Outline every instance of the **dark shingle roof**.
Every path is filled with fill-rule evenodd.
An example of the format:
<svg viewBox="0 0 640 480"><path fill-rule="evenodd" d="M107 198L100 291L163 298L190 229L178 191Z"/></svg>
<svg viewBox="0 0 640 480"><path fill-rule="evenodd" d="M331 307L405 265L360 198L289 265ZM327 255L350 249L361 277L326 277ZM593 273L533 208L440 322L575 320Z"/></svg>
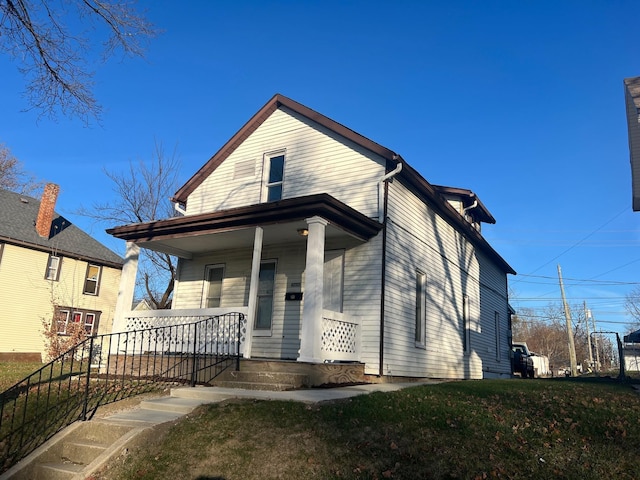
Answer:
<svg viewBox="0 0 640 480"><path fill-rule="evenodd" d="M0 190L0 241L45 251L55 251L60 255L94 262L121 269L124 260L118 255L77 227L68 220L57 213L54 214L50 238L44 238L38 235L35 228L35 224L40 204L40 200L5 190Z"/></svg>

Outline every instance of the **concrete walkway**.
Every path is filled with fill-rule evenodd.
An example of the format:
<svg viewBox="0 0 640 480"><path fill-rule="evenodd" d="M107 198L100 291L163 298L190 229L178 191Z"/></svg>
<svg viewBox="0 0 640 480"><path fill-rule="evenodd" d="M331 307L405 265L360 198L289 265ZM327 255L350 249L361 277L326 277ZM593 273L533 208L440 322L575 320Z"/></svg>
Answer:
<svg viewBox="0 0 640 480"><path fill-rule="evenodd" d="M1 476L0 480L32 480L36 478L74 480L85 480L111 460L135 445L144 444L149 435L153 435L152 428L157 425L177 420L201 405L219 402L230 399L251 399L293 401L311 404L349 398L374 392L389 392L420 385L439 382L383 383L331 388L308 389L287 391L268 391L210 387L182 387L172 389L169 396L142 400L138 405L110 414L100 415L100 410L95 418L86 422L77 422L61 432Z"/></svg>

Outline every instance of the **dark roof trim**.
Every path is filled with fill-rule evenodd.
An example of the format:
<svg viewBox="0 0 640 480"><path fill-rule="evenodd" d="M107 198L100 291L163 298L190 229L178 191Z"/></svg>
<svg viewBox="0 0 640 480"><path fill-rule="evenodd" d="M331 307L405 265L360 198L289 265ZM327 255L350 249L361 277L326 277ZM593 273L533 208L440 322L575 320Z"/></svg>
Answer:
<svg viewBox="0 0 640 480"><path fill-rule="evenodd" d="M438 188L428 182L414 169L405 162L403 162L403 170L398 174L398 178L402 181L420 198L433 207L455 226L491 258L494 259L504 272L515 275L517 273L513 269L491 246L478 231L473 228L438 192Z"/></svg>
<svg viewBox="0 0 640 480"><path fill-rule="evenodd" d="M461 197L467 200L464 204L465 208L473 204L473 202L478 202L476 209L479 211L475 214L479 221L491 224L495 224L496 220L480 200L476 194L470 190L456 187L450 187L446 186L434 185L436 190L445 195L451 195Z"/></svg>
<svg viewBox="0 0 640 480"><path fill-rule="evenodd" d="M132 241L148 241L217 232L230 231L249 227L301 220L317 215L322 217L343 230L364 241L368 240L377 234L383 227L380 223L365 216L359 212L327 194L318 194L278 201L196 215L191 215L152 222L127 225L108 229L107 233L121 239Z"/></svg>
<svg viewBox="0 0 640 480"><path fill-rule="evenodd" d="M395 161L400 160L399 155L392 151L363 136L343 125L283 95L276 94L202 167L173 196L172 201L182 203L186 202L188 197L224 160L271 115L277 109L283 106L319 124L386 159Z"/></svg>
<svg viewBox="0 0 640 480"><path fill-rule="evenodd" d="M94 258L94 257L80 255L72 252L60 249L55 249L56 256L83 261L94 264L110 267L116 269L122 270L123 266L123 262L112 262L107 260ZM13 238L4 237L0 236L0 243L4 243L46 253L52 253L51 247L43 246Z"/></svg>

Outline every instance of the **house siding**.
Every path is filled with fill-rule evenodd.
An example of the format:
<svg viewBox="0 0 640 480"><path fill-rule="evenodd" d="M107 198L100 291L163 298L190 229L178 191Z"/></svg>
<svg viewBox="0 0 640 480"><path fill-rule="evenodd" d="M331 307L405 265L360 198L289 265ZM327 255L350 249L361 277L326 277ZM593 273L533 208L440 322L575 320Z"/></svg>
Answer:
<svg viewBox="0 0 640 480"><path fill-rule="evenodd" d="M41 352L44 358L45 348L43 332L43 320L52 321L54 305L68 306L80 309L101 311L98 334L110 332L113 322L121 270L103 266L102 270L98 295L86 295L82 293L88 263L84 261L63 257L58 281L49 281L44 278L49 256L47 252L22 247L5 243L0 266L0 302L3 306L0 316L0 352Z"/></svg>
<svg viewBox="0 0 640 480"><path fill-rule="evenodd" d="M482 378L482 365L477 351L479 338L483 329L481 318L479 263L476 252L472 244L452 226L399 182L393 182L389 187L387 222L387 233L385 311L385 344L383 372L389 375L442 378ZM426 273L426 341L424 347L415 345L415 281L416 269ZM468 320L470 349L464 353L463 307L465 294L468 298L469 316Z"/></svg>
<svg viewBox="0 0 640 480"><path fill-rule="evenodd" d="M187 201L187 214L196 214L260 203L262 199L263 169L264 154L286 151L282 199L291 198L326 192L369 217L378 217L378 180L385 172L385 160L367 151L310 120L283 107L274 112L206 179L192 192Z"/></svg>

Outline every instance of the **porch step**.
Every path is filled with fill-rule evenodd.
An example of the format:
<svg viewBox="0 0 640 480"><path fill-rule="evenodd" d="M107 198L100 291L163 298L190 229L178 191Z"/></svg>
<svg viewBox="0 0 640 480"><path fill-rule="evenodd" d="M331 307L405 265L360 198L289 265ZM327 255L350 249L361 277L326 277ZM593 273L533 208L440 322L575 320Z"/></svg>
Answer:
<svg viewBox="0 0 640 480"><path fill-rule="evenodd" d="M214 386L229 388L239 388L253 390L265 390L280 391L293 390L305 387L309 385L309 379L308 375L298 373L266 371L229 371L214 381Z"/></svg>

